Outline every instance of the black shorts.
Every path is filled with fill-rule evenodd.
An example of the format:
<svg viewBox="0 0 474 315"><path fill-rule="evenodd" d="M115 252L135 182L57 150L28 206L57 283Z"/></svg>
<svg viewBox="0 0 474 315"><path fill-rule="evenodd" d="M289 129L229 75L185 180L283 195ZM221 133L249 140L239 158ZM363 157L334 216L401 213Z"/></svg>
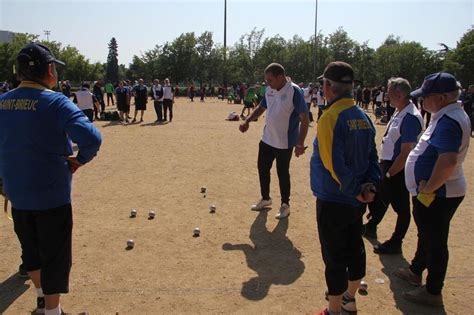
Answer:
<svg viewBox="0 0 474 315"><path fill-rule="evenodd" d="M147 102L139 101L140 102L136 102L135 105L135 110L146 110L146 108Z"/></svg>
<svg viewBox="0 0 474 315"><path fill-rule="evenodd" d="M126 103L118 102L117 103L117 110L119 111L128 113L130 110L130 105Z"/></svg>
<svg viewBox="0 0 474 315"><path fill-rule="evenodd" d="M366 257L364 245L362 238L362 225L363 215L365 211L365 205L357 206L358 207L334 202L329 202L317 199L316 206L318 231L322 255L325 266L325 276L328 289L329 295L339 295L344 293L347 288L348 280L353 281L361 279L365 276L366 266Z"/></svg>
<svg viewBox="0 0 474 315"><path fill-rule="evenodd" d="M71 203L60 207L46 210L20 210L13 208L12 213L14 224L14 229L21 244L24 267L28 271L40 270L41 274L41 287L46 295L65 293L69 293L69 277L72 261L72 231L73 221Z"/></svg>

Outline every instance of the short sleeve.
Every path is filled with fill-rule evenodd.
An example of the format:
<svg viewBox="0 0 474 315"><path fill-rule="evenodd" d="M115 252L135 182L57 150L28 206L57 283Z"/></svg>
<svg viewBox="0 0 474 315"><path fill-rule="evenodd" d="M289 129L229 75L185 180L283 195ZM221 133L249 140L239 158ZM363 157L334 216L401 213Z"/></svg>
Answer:
<svg viewBox="0 0 474 315"><path fill-rule="evenodd" d="M308 107L304 99L303 93L301 89L296 87L292 87L294 88L293 103L295 110L298 114L303 113L307 113L308 111Z"/></svg>
<svg viewBox="0 0 474 315"><path fill-rule="evenodd" d="M404 118L402 122L402 124L400 128L401 138L401 143L416 143L418 139L418 137L422 130L422 127L420 122L416 116L409 114L407 114Z"/></svg>
<svg viewBox="0 0 474 315"><path fill-rule="evenodd" d="M439 120L435 129L428 143L434 147L438 153L437 154L458 152L462 142L462 130L458 122L451 118L445 115Z"/></svg>
<svg viewBox="0 0 474 315"><path fill-rule="evenodd" d="M266 95L262 98L262 99L259 105L264 108L266 109L267 108Z"/></svg>

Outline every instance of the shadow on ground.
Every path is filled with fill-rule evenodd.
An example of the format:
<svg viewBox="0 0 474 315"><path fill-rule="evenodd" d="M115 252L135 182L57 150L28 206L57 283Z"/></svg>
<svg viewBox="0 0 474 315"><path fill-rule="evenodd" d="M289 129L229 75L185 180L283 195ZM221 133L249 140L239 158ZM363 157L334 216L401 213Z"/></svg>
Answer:
<svg viewBox="0 0 474 315"><path fill-rule="evenodd" d="M253 246L249 244L235 244L225 243L222 250L239 250L243 251L246 257L248 267L256 272L258 275L243 283L241 291L241 295L250 300L261 300L266 297L272 284L277 285L288 285L296 281L304 272L305 266L301 258L301 252L293 246L293 244L286 235L289 223L289 219L280 220L273 231L269 231L266 226L268 210L264 210L259 213L251 227L250 232L250 236Z"/></svg>
<svg viewBox="0 0 474 315"><path fill-rule="evenodd" d="M403 314L410 315L414 314L419 315L445 315L447 314L444 307L435 307L425 306L413 303L403 298L403 292L413 290L415 287L409 284L403 280L397 277L393 273L399 268L406 268L409 266L409 262L405 259L403 255L379 255L379 258L383 266L382 271L388 278L390 283L390 286L396 306ZM373 239L367 238L372 245L380 244L379 242Z"/></svg>
<svg viewBox="0 0 474 315"><path fill-rule="evenodd" d="M0 285L0 314L3 314L8 308L11 305L25 292L29 289L30 285L24 283L29 280L26 278L20 278L17 273L4 280Z"/></svg>

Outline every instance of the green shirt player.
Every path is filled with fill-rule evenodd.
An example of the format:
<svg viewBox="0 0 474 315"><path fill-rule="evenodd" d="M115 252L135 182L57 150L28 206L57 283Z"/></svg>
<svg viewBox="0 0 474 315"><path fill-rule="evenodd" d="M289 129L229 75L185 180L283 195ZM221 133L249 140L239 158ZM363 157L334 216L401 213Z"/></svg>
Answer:
<svg viewBox="0 0 474 315"><path fill-rule="evenodd" d="M111 105L110 104L109 101L111 98L112 102L112 105L114 105L113 92L114 94L114 87L112 83L110 82L108 82L105 86L105 91L107 95L107 106Z"/></svg>

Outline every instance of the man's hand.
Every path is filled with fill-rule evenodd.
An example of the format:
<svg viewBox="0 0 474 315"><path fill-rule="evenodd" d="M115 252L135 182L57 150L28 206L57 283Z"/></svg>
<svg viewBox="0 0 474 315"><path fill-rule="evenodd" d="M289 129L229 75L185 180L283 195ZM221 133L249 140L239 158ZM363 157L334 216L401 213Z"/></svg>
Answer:
<svg viewBox="0 0 474 315"><path fill-rule="evenodd" d="M66 159L68 162L71 173L75 173L79 167L80 167L84 164L80 164L82 163L78 162L77 157L71 156L70 157L66 157Z"/></svg>
<svg viewBox="0 0 474 315"><path fill-rule="evenodd" d="M368 203L373 202L375 196L376 190L376 188L374 184L370 183L365 183L361 185L361 193L355 197L357 198L356 199L362 203Z"/></svg>
<svg viewBox="0 0 474 315"><path fill-rule="evenodd" d="M243 133L245 133L249 128L249 123L246 121L242 122L239 126L239 130Z"/></svg>
<svg viewBox="0 0 474 315"><path fill-rule="evenodd" d="M306 149L309 147L305 146L296 145L295 148L295 156L298 157L304 154Z"/></svg>

